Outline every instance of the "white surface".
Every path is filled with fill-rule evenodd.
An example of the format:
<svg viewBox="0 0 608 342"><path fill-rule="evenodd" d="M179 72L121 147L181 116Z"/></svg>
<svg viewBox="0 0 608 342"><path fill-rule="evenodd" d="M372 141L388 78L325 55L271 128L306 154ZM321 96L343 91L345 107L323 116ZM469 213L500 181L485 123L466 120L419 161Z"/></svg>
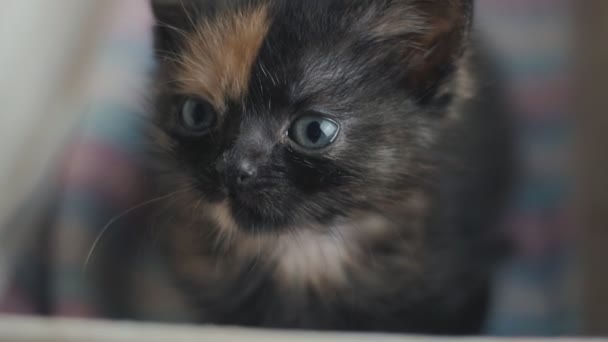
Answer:
<svg viewBox="0 0 608 342"><path fill-rule="evenodd" d="M352 342L363 341L386 342L409 341L452 341L456 340L475 341L508 341L512 340L523 341L594 341L591 339L585 340L581 338L561 339L518 339L470 338L421 337L401 335L358 334L316 333L308 332L291 332L227 328L145 324L125 323L127 322L116 323L104 321L58 320L30 319L0 316L0 342L17 341L43 342L52 341L78 342L82 341L91 342L121 342L125 341L166 342L215 342L235 342L239 341L258 342L302 342L306 341L329 342Z"/></svg>

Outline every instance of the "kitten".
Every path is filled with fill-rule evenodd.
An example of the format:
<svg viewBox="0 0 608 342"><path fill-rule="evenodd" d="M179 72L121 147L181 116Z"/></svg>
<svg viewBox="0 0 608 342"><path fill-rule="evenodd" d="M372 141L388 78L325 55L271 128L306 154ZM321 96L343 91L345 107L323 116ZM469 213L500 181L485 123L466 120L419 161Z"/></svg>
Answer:
<svg viewBox="0 0 608 342"><path fill-rule="evenodd" d="M159 23L156 34L159 69L157 73L153 140L160 152L155 158L164 169L162 185L175 196L163 215L172 219L162 228L164 251L176 279L197 310L201 322L279 328L288 328L465 334L480 333L488 307L491 277L500 255L497 224L509 182L509 138L499 93L484 74L487 64L476 46L471 30L473 0L233 0L229 1L188 1L157 5L155 9Z"/></svg>

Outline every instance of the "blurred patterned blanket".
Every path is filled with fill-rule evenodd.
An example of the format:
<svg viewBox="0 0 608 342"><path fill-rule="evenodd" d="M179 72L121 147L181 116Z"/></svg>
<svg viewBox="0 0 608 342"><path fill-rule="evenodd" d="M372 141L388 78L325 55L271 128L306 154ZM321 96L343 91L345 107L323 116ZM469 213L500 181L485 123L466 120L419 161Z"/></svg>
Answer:
<svg viewBox="0 0 608 342"><path fill-rule="evenodd" d="M478 24L494 44L509 83L510 95L517 110L518 139L525 166L509 222L509 228L517 242L517 253L497 277L493 313L486 332L496 335L556 335L577 333L578 327L577 275L572 266L575 261L570 243L577 230L572 214L569 173L567 160L571 129L570 106L571 95L570 46L572 0L478 0ZM0 298L0 312L54 315L76 317L98 317L105 309L92 278L81 269L96 238L108 223L113 223L104 236L111 239L112 232L137 223L139 213L116 216L147 200L139 153L146 144L137 133L142 111L136 96L152 63L150 48L152 18L146 0L123 1L107 31L113 37L102 58L107 69L98 76L98 97L65 151L52 179L53 199L48 203L49 211L40 224L42 241L25 250L12 280L9 292ZM169 300L171 296L160 283L141 292L141 319L169 321L185 318L179 306ZM163 278L146 265L138 265L133 269L140 277ZM20 229L17 222L10 229ZM20 215L27 216L29 211L25 210Z"/></svg>

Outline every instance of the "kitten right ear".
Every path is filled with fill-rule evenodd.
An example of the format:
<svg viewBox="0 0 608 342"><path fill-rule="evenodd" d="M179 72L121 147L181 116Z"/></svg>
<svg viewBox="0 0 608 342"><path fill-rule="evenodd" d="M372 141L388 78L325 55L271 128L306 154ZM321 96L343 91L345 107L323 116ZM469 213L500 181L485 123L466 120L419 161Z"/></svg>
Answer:
<svg viewBox="0 0 608 342"><path fill-rule="evenodd" d="M155 51L161 55L172 53L179 51L184 35L193 28L193 21L196 16L196 8L192 1L182 0L152 0L152 8L155 19L154 35Z"/></svg>

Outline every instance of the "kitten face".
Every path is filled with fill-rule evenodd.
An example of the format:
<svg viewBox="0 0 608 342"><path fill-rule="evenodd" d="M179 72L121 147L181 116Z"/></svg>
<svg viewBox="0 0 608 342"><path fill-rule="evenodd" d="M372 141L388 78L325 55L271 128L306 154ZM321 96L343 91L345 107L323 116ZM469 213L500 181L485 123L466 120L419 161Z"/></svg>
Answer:
<svg viewBox="0 0 608 342"><path fill-rule="evenodd" d="M447 106L453 96L449 86L468 25L470 1L367 0L363 1L314 1L260 1L196 2L172 10L178 15L165 20L173 29L160 27L158 44L161 62L156 120L160 128L159 140L173 164L172 172L188 179L193 188L189 195L212 205L227 206L230 220L242 231L280 231L305 227L318 227L360 211L380 212L388 210L409 193L422 186L430 168L431 148L447 118Z"/></svg>

